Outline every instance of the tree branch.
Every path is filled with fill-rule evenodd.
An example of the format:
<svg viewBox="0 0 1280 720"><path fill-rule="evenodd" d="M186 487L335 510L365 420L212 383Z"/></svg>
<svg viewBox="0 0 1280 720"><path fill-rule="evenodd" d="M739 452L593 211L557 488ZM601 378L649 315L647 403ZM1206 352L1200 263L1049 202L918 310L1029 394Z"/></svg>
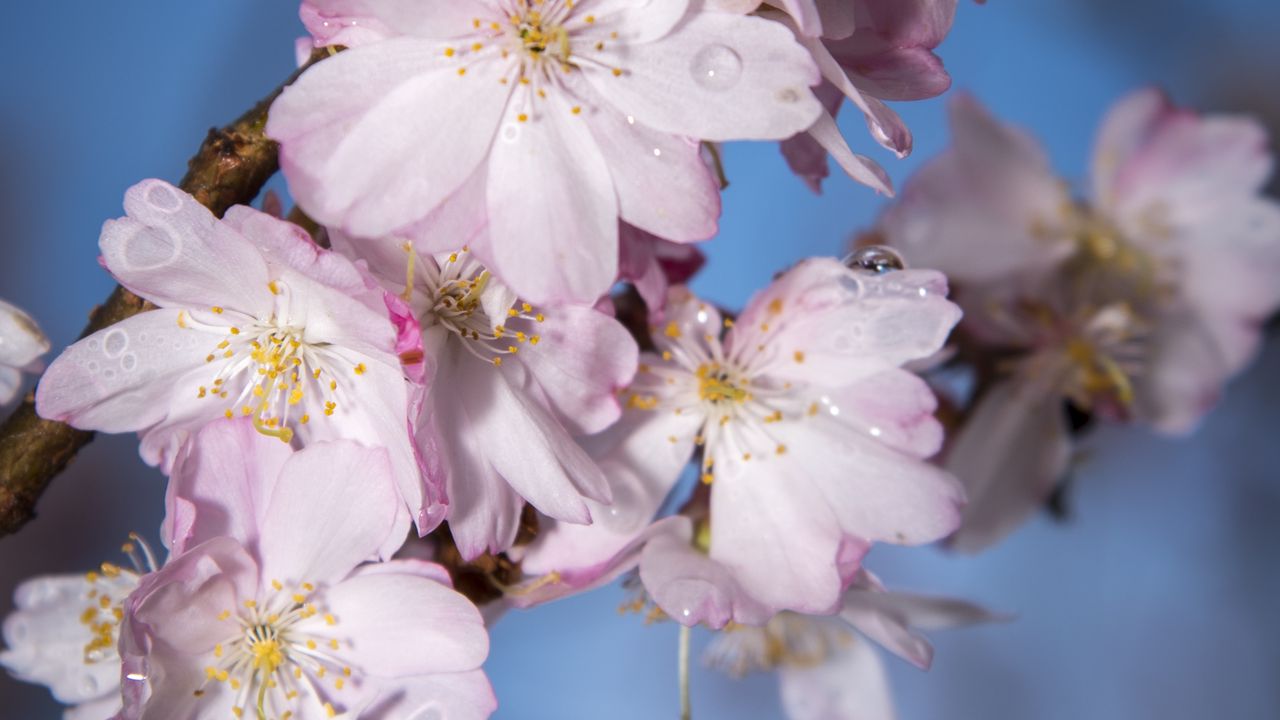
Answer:
<svg viewBox="0 0 1280 720"><path fill-rule="evenodd" d="M263 134L269 107L285 86L293 82L303 70L329 55L328 50L317 50L306 64L245 114L225 127L212 129L191 161L179 186L220 217L232 205L251 202L278 168L277 145ZM0 537L16 532L34 516L36 503L52 479L64 469L79 450L93 439L93 433L41 418L36 414L33 394L28 394L24 401L0 427ZM93 311L82 337L155 307L122 287L117 287L105 303Z"/></svg>

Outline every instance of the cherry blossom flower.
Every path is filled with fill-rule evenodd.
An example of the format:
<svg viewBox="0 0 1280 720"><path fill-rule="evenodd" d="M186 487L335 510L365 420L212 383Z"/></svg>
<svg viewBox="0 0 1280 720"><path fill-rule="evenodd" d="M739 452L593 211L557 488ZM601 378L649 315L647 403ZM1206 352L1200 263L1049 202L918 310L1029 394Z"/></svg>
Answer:
<svg viewBox="0 0 1280 720"><path fill-rule="evenodd" d="M417 419L417 439L432 476L448 489L450 530L464 558L507 550L514 542L525 501L550 517L577 523L592 522L588 502L607 503L611 495L602 471L575 441L575 436L598 432L614 422L621 412L616 393L634 377L638 352L634 341L621 323L589 306L565 305L544 308L524 302L466 248L434 255L418 252L406 243L390 239L357 242L336 231L330 231L335 249L363 255L387 287L403 296L422 329L422 351L434 363L434 378Z"/></svg>
<svg viewBox="0 0 1280 720"><path fill-rule="evenodd" d="M943 629L999 620L999 616L969 602L884 591L877 578L861 570L844 596L837 617L816 617L787 612L778 615L761 627L734 626L721 632L706 650L706 662L736 677L761 670L778 672L784 709L789 720L892 720L895 716L888 678L877 653L870 646L868 639L926 671L932 661L932 647L917 630Z"/></svg>
<svg viewBox="0 0 1280 720"><path fill-rule="evenodd" d="M556 527L562 542L593 548L606 558L646 528L696 447L702 447L701 477L712 486L705 553L729 571L742 590L768 608L825 612L836 603L842 585L873 541L922 544L948 535L958 522L962 494L952 477L924 462L941 444L941 429L933 418L934 397L922 381L899 366L937 351L960 314L945 298L946 286L940 274L926 271L901 271L880 275L852 270L829 258L800 263L754 299L736 322L724 323L716 309L676 287L667 302L667 321L652 332L660 353L643 355L637 378L625 394L627 408L618 424L584 442L610 478L615 504L590 528ZM724 324L732 325L722 342L719 335Z"/></svg>
<svg viewBox="0 0 1280 720"><path fill-rule="evenodd" d="M133 563L131 567L122 567L113 563L104 563L96 570L80 575L56 575L33 578L21 584L15 592L15 611L4 620L3 631L6 650L0 654L0 663L19 679L48 686L58 701L71 706L64 713L64 720L104 720L121 710L121 659L116 649L125 599L137 588L141 576L155 569L154 558L144 542L133 537L123 548Z"/></svg>
<svg viewBox="0 0 1280 720"><path fill-rule="evenodd" d="M33 319L16 307L0 299L0 406L9 403L17 394L21 386L21 377L24 372L35 372L41 368L39 358L49 351L49 342Z"/></svg>
<svg viewBox="0 0 1280 720"><path fill-rule="evenodd" d="M105 266L127 288L158 306L72 344L50 367L37 391L39 413L80 428L111 432L141 432L143 458L168 470L180 445L198 428L222 416L249 416L259 432L287 443L343 438L389 447L395 468L394 479L422 531L431 530L444 514L425 489L409 433L408 385L396 349L397 336L382 293L361 269L341 256L317 248L302 229L246 207L233 207L221 221L188 195L157 179L131 187L124 200L128 216L105 224L100 243Z"/></svg>
<svg viewBox="0 0 1280 720"><path fill-rule="evenodd" d="M1280 205L1259 195L1272 166L1263 129L1251 119L1225 116L1202 117L1175 107L1158 91L1145 90L1121 99L1103 122L1094 156L1089 196L1075 201L1032 138L991 118L972 98L960 97L952 106L953 147L916 176L880 223L880 235L915 261L947 272L967 313L962 328L975 344L1019 353L978 399L965 426L955 438L946 463L971 491L964 526L953 542L961 550L978 550L1005 535L1040 506L1066 470L1071 446L1063 401L1103 419L1143 422L1162 432L1188 432L1213 404L1226 380L1243 368L1257 350L1260 323L1280 304L1280 290L1272 280L1280 267Z"/></svg>
<svg viewBox="0 0 1280 720"><path fill-rule="evenodd" d="M343 42L352 47L306 71L273 105L266 132L281 143L281 161L293 194L311 217L361 238L405 234L431 214L450 213L449 205L480 208L464 217L474 225L455 237L470 237L480 224L485 237L469 240L479 259L529 302L594 302L618 275L618 219L666 239L687 243L714 235L720 207L718 185L701 157L698 141L786 138L811 126L822 109L810 89L820 80L812 59L783 26L763 19L706 9L693 0L545 0L438 0L416 3L393 0L308 0L302 15L320 43ZM421 245L425 251L442 252L453 248Z"/></svg>
<svg viewBox="0 0 1280 720"><path fill-rule="evenodd" d="M424 712L440 718L485 718L495 709L493 694L479 667L487 654L487 636L478 610L450 587L447 572L439 566L414 559L362 565L383 547L400 504L391 480L392 465L384 448L365 448L347 440L317 443L295 452L254 432L245 420L214 423L195 436L175 470L166 526L170 542L182 551L143 581L127 602L120 646L124 658L126 718L292 717L301 720L331 717L411 717ZM365 487L349 481L356 475L376 479Z"/></svg>

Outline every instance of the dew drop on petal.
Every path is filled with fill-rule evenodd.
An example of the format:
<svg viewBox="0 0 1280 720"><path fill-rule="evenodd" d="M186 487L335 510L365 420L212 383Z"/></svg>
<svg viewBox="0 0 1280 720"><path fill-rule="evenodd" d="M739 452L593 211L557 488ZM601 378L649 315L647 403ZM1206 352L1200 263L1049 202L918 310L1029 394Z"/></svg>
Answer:
<svg viewBox="0 0 1280 720"><path fill-rule="evenodd" d="M742 73L742 59L732 48L718 44L712 44L704 47L695 54L691 62L691 70L694 80L705 89L716 91L724 91L732 88L738 84Z"/></svg>
<svg viewBox="0 0 1280 720"><path fill-rule="evenodd" d="M125 350L128 346L128 336L126 332L118 328L115 328L108 332L103 341L103 353L109 358L113 359L119 357Z"/></svg>
<svg viewBox="0 0 1280 720"><path fill-rule="evenodd" d="M137 366L137 356L133 353L127 353L121 358L120 363L121 368L126 372L132 372Z"/></svg>
<svg viewBox="0 0 1280 720"><path fill-rule="evenodd" d="M885 246L872 245L860 248L844 258L843 263L852 269L864 271L876 274L882 274L897 270L903 270L906 266L905 262L899 253L893 249Z"/></svg>
<svg viewBox="0 0 1280 720"><path fill-rule="evenodd" d="M130 270L143 271L155 270L172 264L180 255L182 248L181 239L160 228L143 227L123 241L122 255L125 264Z"/></svg>
<svg viewBox="0 0 1280 720"><path fill-rule="evenodd" d="M500 128L500 138L507 143L516 143L520 138L521 134L521 130L518 124L513 122L507 122Z"/></svg>
<svg viewBox="0 0 1280 720"><path fill-rule="evenodd" d="M155 183L146 189L145 196L147 203L157 210L168 213L177 212L182 206L182 198L175 190L163 183Z"/></svg>

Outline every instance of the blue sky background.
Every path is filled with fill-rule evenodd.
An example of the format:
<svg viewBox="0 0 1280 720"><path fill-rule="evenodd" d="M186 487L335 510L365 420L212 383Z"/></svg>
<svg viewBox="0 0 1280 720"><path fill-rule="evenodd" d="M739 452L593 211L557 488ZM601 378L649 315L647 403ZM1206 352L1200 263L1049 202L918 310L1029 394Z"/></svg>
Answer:
<svg viewBox="0 0 1280 720"><path fill-rule="evenodd" d="M1158 439L1136 430L1113 430L1097 436L1082 461L1069 525L1036 520L1000 547L978 558L957 558L932 549L875 551L869 565L903 588L965 596L1019 615L1013 624L939 634L936 667L928 674L888 659L903 720L990 719L1272 718L1280 714L1280 622L1276 617L1280 500L1280 343L1272 342L1198 434L1184 442ZM0 295L33 311L59 348L72 340L113 283L96 264L96 240L102 220L120 215L123 190L145 176L177 180L208 127L236 116L291 71L293 38L301 33L293 0L138 0L19 3L5 12L9 31L0 47L0 223ZM1240 0L993 0L984 6L962 1L955 29L940 51L956 83L1041 138L1064 176L1081 178L1097 119L1117 96L1140 85L1162 84L1180 101L1219 111L1250 111L1280 118L1280 5ZM675 714L675 628L617 614L622 592L610 590L504 619L494 628L490 672L502 703L497 718L668 718ZM884 200L838 176L818 198L788 174L774 144L730 146L722 235L705 246L711 261L696 287L714 300L736 307L780 269L808 254L839 254L849 234L870 223ZM162 513L162 479L137 459L134 437L97 439L44 497L40 517L18 536L0 541L0 612L8 612L13 585L35 573L78 572L111 558L130 529L153 534ZM695 718L782 718L773 679L761 676L736 683L699 668L694 675ZM916 154L900 163L874 147L851 112L842 123L856 147L883 160L898 184L947 141L943 100L897 106L916 133ZM0 678L0 716L28 718L58 717L46 691Z"/></svg>

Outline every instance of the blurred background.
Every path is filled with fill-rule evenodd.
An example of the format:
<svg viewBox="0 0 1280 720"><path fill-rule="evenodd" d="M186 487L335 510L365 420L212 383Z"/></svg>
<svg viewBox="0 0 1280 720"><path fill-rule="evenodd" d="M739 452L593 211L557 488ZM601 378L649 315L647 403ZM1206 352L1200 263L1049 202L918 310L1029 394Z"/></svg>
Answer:
<svg viewBox="0 0 1280 720"><path fill-rule="evenodd" d="M1183 441L1157 439L1141 431L1106 429L1086 444L1071 495L1071 518L1063 525L1041 518L980 558L959 558L935 549L874 551L868 564L891 584L905 589L966 597L1019 616L1010 624L936 634L937 662L928 674L886 657L903 720L966 719L1280 718L1280 441L1280 340L1272 339L1197 434ZM76 338L91 308L113 285L96 263L96 241L102 220L120 215L123 190L146 176L177 181L208 128L237 116L292 70L294 38L302 33L294 0L137 0L80 2L14 3L0 57L7 71L0 76L0 296L31 311L59 349ZM953 32L940 51L959 88L974 92L1000 116L1028 128L1046 144L1058 169L1071 180L1083 177L1096 123L1111 101L1139 85L1161 84L1180 102L1209 110L1260 114L1276 132L1280 116L1280 4L1236 0L993 0L982 6L963 0ZM508 615L494 627L489 671L501 702L498 719L676 718L676 629L616 612L624 593L614 588L535 611ZM777 271L805 255L840 253L848 235L871 222L884 200L840 176L832 178L819 198L788 173L775 144L730 145L722 234L705 247L711 259L696 288L723 305L739 306ZM15 584L34 574L80 572L110 558L131 529L154 537L162 512L163 479L137 459L134 437L99 437L51 487L36 519L21 534L0 540L0 613L8 613ZM695 718L782 718L775 680L767 675L736 682L699 667L693 677ZM875 148L852 111L842 122L854 147L883 161L898 184L947 142L944 99L896 106L916 134L916 154L901 163ZM60 712L46 690L0 677L0 718L57 718Z"/></svg>

